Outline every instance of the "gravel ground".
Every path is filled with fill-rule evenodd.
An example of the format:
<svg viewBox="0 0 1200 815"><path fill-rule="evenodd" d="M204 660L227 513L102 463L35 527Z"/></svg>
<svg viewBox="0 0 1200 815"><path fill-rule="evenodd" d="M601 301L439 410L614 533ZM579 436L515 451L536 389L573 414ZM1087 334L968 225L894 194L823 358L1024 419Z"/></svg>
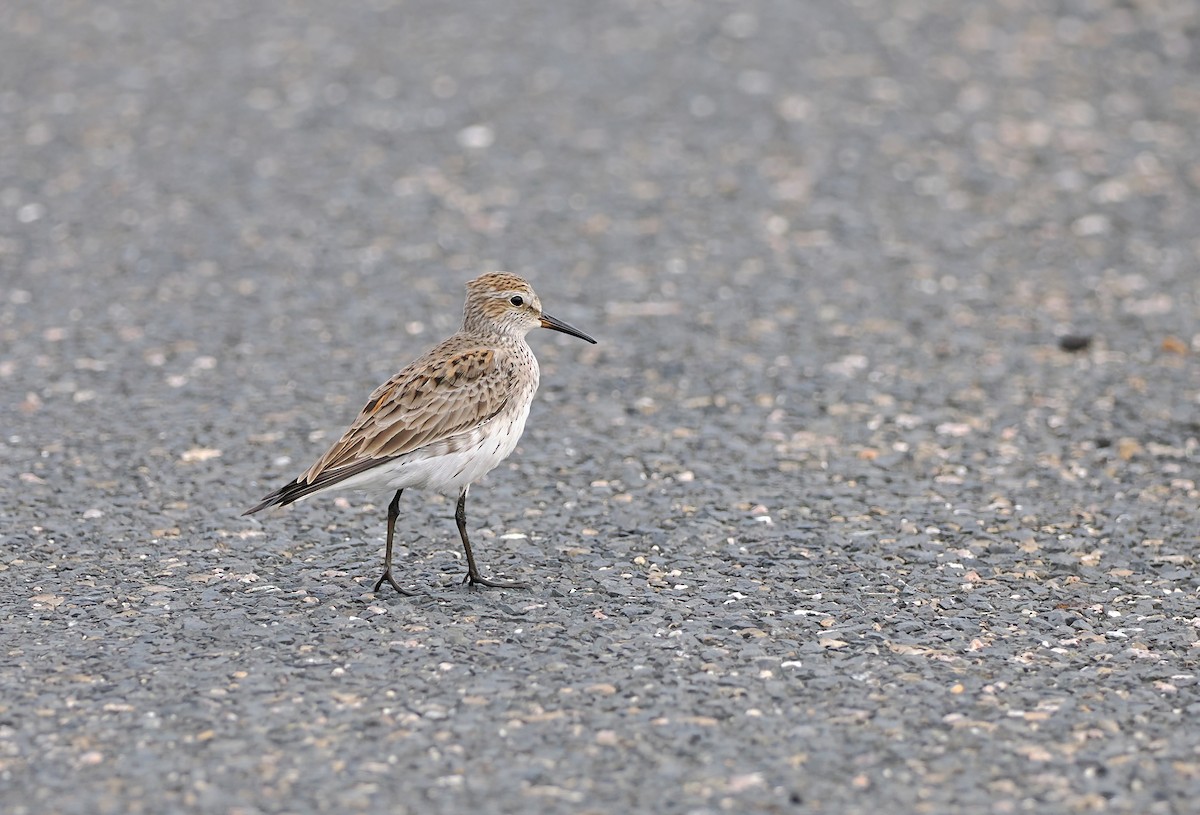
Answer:
<svg viewBox="0 0 1200 815"><path fill-rule="evenodd" d="M5 813L506 812L1185 813L1200 799L1200 622L1196 568L1200 458L1200 13L1191 0L614 2L388 2L17 2L0 6L0 789ZM551 312L599 338L598 347L539 331L544 382L519 451L471 493L476 548L488 573L530 582L528 591L467 591L450 500L416 492L403 498L401 575L428 596L372 595L383 552L384 501L350 494L247 520L239 513L317 457L384 377L457 326L465 280L498 267L528 276Z"/></svg>

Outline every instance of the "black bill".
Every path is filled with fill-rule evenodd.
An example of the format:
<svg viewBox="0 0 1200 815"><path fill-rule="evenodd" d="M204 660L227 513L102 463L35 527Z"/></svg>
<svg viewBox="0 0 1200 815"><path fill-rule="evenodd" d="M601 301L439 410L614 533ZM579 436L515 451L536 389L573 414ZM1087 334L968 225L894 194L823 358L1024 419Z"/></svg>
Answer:
<svg viewBox="0 0 1200 815"><path fill-rule="evenodd" d="M595 345L597 341L583 332L562 321L543 312L541 315L540 322L541 327L554 330L580 338Z"/></svg>

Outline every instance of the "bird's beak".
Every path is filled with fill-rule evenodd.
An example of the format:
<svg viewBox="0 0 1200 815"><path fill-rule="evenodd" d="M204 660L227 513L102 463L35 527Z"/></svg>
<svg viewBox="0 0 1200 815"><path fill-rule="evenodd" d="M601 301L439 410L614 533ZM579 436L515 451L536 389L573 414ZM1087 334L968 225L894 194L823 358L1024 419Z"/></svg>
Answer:
<svg viewBox="0 0 1200 815"><path fill-rule="evenodd" d="M554 330L580 338L592 344L596 344L597 341L588 335L564 322L550 315L543 312L540 318L540 326L546 328Z"/></svg>

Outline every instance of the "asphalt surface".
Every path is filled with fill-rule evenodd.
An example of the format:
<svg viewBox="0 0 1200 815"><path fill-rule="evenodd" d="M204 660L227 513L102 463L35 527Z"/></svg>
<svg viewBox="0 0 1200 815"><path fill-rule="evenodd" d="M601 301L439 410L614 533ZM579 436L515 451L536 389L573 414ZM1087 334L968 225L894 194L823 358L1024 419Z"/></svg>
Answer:
<svg viewBox="0 0 1200 815"><path fill-rule="evenodd" d="M1196 568L1200 455L1200 10L1191 0L696 2L102 3L41 0L0 6L0 808L6 813L506 812L1187 813L1200 797L1200 620ZM465 280L494 268L527 275L550 312L600 339L595 347L545 331L532 335L544 380L519 451L471 492L476 551L487 574L531 583L521 591L468 591L449 500L416 492L403 498L401 578L428 596L377 595L386 501L350 494L247 520L240 512L307 466L353 417L374 385L457 326Z"/></svg>

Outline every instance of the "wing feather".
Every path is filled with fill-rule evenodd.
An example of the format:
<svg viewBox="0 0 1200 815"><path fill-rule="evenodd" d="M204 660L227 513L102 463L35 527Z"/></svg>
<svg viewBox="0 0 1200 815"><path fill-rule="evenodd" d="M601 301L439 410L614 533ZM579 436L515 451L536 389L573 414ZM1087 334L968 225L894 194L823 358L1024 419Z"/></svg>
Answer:
<svg viewBox="0 0 1200 815"><path fill-rule="evenodd" d="M317 482L332 483L369 467L365 462L391 459L419 449L427 445L471 430L499 413L517 389L516 367L503 352L493 348L476 347L454 348L448 342L438 346L382 384L372 393L360 414L343 436L296 482L299 486Z"/></svg>

